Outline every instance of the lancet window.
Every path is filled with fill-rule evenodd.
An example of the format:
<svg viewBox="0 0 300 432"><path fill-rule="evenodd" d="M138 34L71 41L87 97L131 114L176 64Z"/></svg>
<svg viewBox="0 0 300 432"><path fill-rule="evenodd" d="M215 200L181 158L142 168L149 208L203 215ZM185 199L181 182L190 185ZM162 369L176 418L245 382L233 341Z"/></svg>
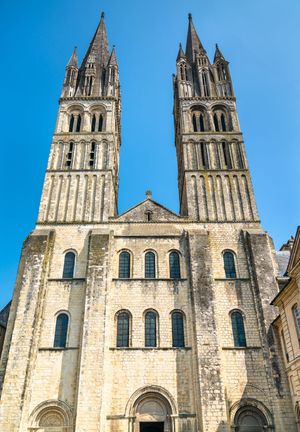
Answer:
<svg viewBox="0 0 300 432"><path fill-rule="evenodd" d="M244 321L242 313L240 311L236 310L231 313L232 330L233 334L234 344L235 347L246 347L246 338L244 325Z"/></svg>
<svg viewBox="0 0 300 432"><path fill-rule="evenodd" d="M67 314L65 313L61 313L57 316L56 323L55 332L54 343L54 347L61 348L62 348L66 347L68 330L69 318Z"/></svg>

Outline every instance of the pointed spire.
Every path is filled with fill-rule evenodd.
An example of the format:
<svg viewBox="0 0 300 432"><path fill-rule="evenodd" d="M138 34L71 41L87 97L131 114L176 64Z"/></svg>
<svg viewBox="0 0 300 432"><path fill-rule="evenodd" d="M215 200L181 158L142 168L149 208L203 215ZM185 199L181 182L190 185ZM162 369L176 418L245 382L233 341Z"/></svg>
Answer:
<svg viewBox="0 0 300 432"><path fill-rule="evenodd" d="M199 38L194 26L192 19L192 16L189 12L188 19L189 19L188 32L186 47L186 56L189 61L193 61L194 59L194 52L198 53L202 52L202 53L206 54L206 52Z"/></svg>
<svg viewBox="0 0 300 432"><path fill-rule="evenodd" d="M218 44L216 44L216 48L214 58L214 62L216 62L216 60L220 59L225 60L225 59L223 55L218 46Z"/></svg>
<svg viewBox="0 0 300 432"><path fill-rule="evenodd" d="M81 66L85 65L91 53L95 56L95 61L96 65L107 65L109 58L109 51L107 35L104 19L104 12L102 12L100 21L93 38L87 51Z"/></svg>
<svg viewBox="0 0 300 432"><path fill-rule="evenodd" d="M179 45L179 49L177 59L176 58L177 63L180 59L186 59L186 57L183 50L181 42Z"/></svg>
<svg viewBox="0 0 300 432"><path fill-rule="evenodd" d="M78 68L78 64L77 51L77 47L74 47L74 49L71 57L67 65L67 67L73 67Z"/></svg>
<svg viewBox="0 0 300 432"><path fill-rule="evenodd" d="M108 64L112 66L118 66L118 65L115 49L115 45L113 45L113 46L110 57Z"/></svg>

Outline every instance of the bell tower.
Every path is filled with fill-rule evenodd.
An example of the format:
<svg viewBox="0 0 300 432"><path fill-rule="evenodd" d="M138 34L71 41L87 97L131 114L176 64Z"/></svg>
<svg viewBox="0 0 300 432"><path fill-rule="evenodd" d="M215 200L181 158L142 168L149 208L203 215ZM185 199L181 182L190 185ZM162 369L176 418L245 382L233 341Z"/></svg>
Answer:
<svg viewBox="0 0 300 432"><path fill-rule="evenodd" d="M176 75L174 75L174 106L175 138L178 166L178 181L181 215L187 216L196 221L205 222L258 221L258 217L242 135L239 124L236 108L236 102L228 63L217 45L213 63L211 63L194 27L191 14L189 14L188 34L185 53L180 43L176 64Z"/></svg>
<svg viewBox="0 0 300 432"><path fill-rule="evenodd" d="M58 118L52 142L39 212L38 223L102 222L117 214L118 182L120 139L120 114L121 110L120 95L119 72L115 49L110 53L108 43L103 12L100 22L79 69L77 55L75 48L67 66L59 105Z"/></svg>

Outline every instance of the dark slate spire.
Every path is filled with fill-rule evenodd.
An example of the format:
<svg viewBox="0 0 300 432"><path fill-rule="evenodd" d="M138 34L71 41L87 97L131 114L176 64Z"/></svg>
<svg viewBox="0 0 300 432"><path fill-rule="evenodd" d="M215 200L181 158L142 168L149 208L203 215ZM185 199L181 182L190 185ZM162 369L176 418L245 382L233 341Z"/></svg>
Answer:
<svg viewBox="0 0 300 432"><path fill-rule="evenodd" d="M112 50L108 64L108 65L113 66L118 66L117 58L116 57L115 46L113 46Z"/></svg>
<svg viewBox="0 0 300 432"><path fill-rule="evenodd" d="M78 68L78 64L77 51L77 47L74 47L74 49L71 57L67 65L67 67L73 67Z"/></svg>
<svg viewBox="0 0 300 432"><path fill-rule="evenodd" d="M102 12L100 21L93 38L87 51L81 66L83 68L91 53L95 56L95 62L96 66L101 65L107 65L109 58L109 49L106 29L104 19L104 13Z"/></svg>
<svg viewBox="0 0 300 432"><path fill-rule="evenodd" d="M215 62L220 59L222 60L226 60L225 59L223 55L218 46L218 44L216 44L216 48L214 58L214 62Z"/></svg>
<svg viewBox="0 0 300 432"><path fill-rule="evenodd" d="M189 21L188 32L186 47L186 56L189 62L194 60L194 53L201 53L206 54L206 52L199 38L194 26L192 19L192 15L190 13L188 16Z"/></svg>
<svg viewBox="0 0 300 432"><path fill-rule="evenodd" d="M176 61L178 62L181 59L186 59L186 57L183 50L181 43L179 45L179 49Z"/></svg>

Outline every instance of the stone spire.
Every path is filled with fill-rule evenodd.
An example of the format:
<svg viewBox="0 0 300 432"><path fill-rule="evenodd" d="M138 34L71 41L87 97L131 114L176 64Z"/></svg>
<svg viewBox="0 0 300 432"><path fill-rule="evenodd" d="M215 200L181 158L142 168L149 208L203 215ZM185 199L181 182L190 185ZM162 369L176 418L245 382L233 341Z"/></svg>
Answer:
<svg viewBox="0 0 300 432"><path fill-rule="evenodd" d="M195 53L207 54L200 40L193 23L191 14L188 15L189 22L187 39L186 48L186 56L189 62L193 62Z"/></svg>
<svg viewBox="0 0 300 432"><path fill-rule="evenodd" d="M100 21L93 38L82 62L79 72L79 86L76 92L76 96L105 96L106 92L105 84L106 82L107 67L110 57L108 41L104 18L104 13L102 13Z"/></svg>
<svg viewBox="0 0 300 432"><path fill-rule="evenodd" d="M110 66L114 66L118 67L118 64L115 50L115 46L113 46L109 60L108 65Z"/></svg>
<svg viewBox="0 0 300 432"><path fill-rule="evenodd" d="M224 56L223 55L218 46L218 44L216 44L216 48L214 58L214 62L216 62L218 60L225 60Z"/></svg>
<svg viewBox="0 0 300 432"><path fill-rule="evenodd" d="M78 62L77 51L77 47L74 47L74 49L71 57L70 58L70 59L67 65L67 69L69 67L73 67L78 68Z"/></svg>
<svg viewBox="0 0 300 432"><path fill-rule="evenodd" d="M179 45L179 49L176 61L178 62L181 59L186 59L186 57L183 50L181 42Z"/></svg>
<svg viewBox="0 0 300 432"><path fill-rule="evenodd" d="M107 34L104 19L104 13L102 12L100 21L93 38L87 51L82 63L81 67L84 67L88 61L90 54L94 54L95 58L95 62L96 66L107 65L109 58L109 48Z"/></svg>

